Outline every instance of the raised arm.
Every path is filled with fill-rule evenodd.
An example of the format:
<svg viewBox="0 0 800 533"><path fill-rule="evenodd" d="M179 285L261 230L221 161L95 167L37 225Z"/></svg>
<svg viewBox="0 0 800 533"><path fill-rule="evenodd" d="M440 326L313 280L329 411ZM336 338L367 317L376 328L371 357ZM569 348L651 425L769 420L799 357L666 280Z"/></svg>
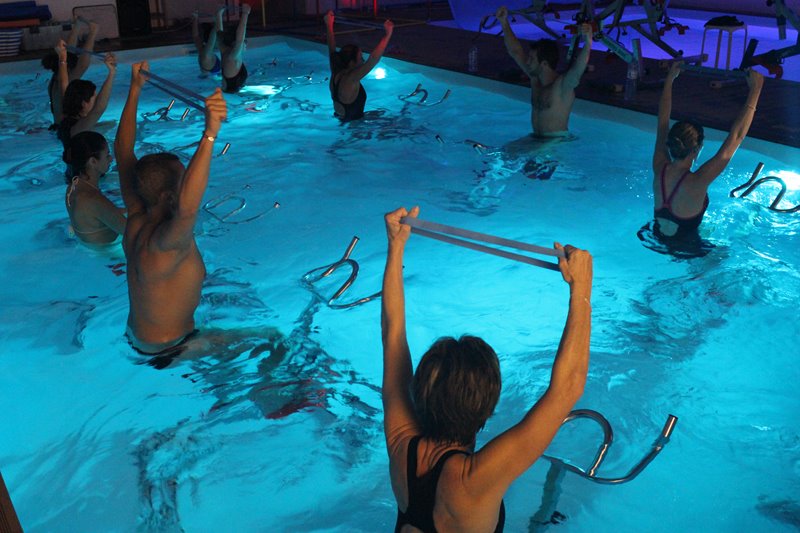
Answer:
<svg viewBox="0 0 800 533"><path fill-rule="evenodd" d="M380 60L392 36L394 26L391 20L386 20L384 23L385 34L376 47L373 49L368 58L362 65L356 68L350 76L351 76L357 80L363 79L377 64Z"/></svg>
<svg viewBox="0 0 800 533"><path fill-rule="evenodd" d="M680 73L683 62L674 62L671 66L666 78L659 103L659 107L657 133L652 163L654 174L660 173L664 165L670 162L669 152L667 146L667 139L670 126L670 120L672 104L672 89L673 83Z"/></svg>
<svg viewBox="0 0 800 533"><path fill-rule="evenodd" d="M251 12L251 8L249 4L243 3L241 6L241 13L239 22L237 26L235 43L231 52L233 56L241 58L243 52L244 44L249 16Z"/></svg>
<svg viewBox="0 0 800 533"><path fill-rule="evenodd" d="M584 42L584 45L572 65L563 76L562 88L566 91L572 91L577 87L584 72L587 66L593 42L593 33L591 24L583 23L579 29Z"/></svg>
<svg viewBox="0 0 800 533"><path fill-rule="evenodd" d="M220 129L222 121L227 117L227 107L220 88L217 88L214 93L205 100L205 129L195 153L187 167L178 192L177 205L177 211L174 217L160 226L158 232L154 235L156 245L162 250L181 249L187 247L193 238L193 230L203 197L207 186L214 141Z"/></svg>
<svg viewBox="0 0 800 533"><path fill-rule="evenodd" d="M516 36L511 28L508 18L508 12L506 6L501 6L494 15L501 24L503 35L504 43L508 52L518 65L526 74L530 74L529 67L527 61L527 56L521 43Z"/></svg>
<svg viewBox="0 0 800 533"><path fill-rule="evenodd" d="M70 74L70 80L79 79L85 74L89 67L92 59L92 55L88 53L84 53L79 56L77 64ZM83 45L83 49L89 52L93 52L99 27L97 23L88 21L89 29L86 40Z"/></svg>
<svg viewBox="0 0 800 533"><path fill-rule="evenodd" d="M746 100L731 128L730 132L720 148L714 156L700 167L694 175L708 185L721 174L739 147L749 131L764 82L763 75L751 69L748 74L747 82L749 87L748 95Z"/></svg>
<svg viewBox="0 0 800 533"><path fill-rule="evenodd" d="M65 41L60 40L55 49L58 56L58 62L57 81L62 100L69 83L69 77L66 45Z"/></svg>
<svg viewBox="0 0 800 533"><path fill-rule="evenodd" d="M556 243L556 249L565 249L566 257L559 259L559 267L570 288L568 316L553 366L549 386L541 398L519 423L491 441L473 457L465 484L468 490L482 490L499 499L511 483L538 459L550 443L566 417L582 395L588 369L591 321L592 256L587 252L570 246L563 248Z"/></svg>
<svg viewBox="0 0 800 533"><path fill-rule="evenodd" d="M324 15L324 20L326 27L326 37L328 48L330 68L332 75L334 68L334 56L336 52L336 42L334 28L335 14L330 10Z"/></svg>
<svg viewBox="0 0 800 533"><path fill-rule="evenodd" d="M94 106L87 116L81 118L73 127L71 131L72 136L80 132L89 130L95 126L100 119L107 108L111 95L114 78L116 74L116 60L113 53L106 54L104 62L108 70L108 75L96 97Z"/></svg>
<svg viewBox="0 0 800 533"><path fill-rule="evenodd" d="M144 211L144 204L134 188L135 168L137 161L134 151L136 137L137 115L138 103L142 88L146 80L140 71L149 71L149 66L146 61L132 64L132 69L130 90L120 119L114 146L114 151L117 162L122 198L130 216Z"/></svg>
<svg viewBox="0 0 800 533"><path fill-rule="evenodd" d="M399 223L403 216L418 217L419 208L415 207L409 212L403 207L385 215L385 219L388 241L388 252L383 281L381 324L383 349L383 373L382 396L384 412L384 428L388 452L391 457L402 438L410 433L417 433L417 423L410 394L410 388L413 375L412 364L406 336L406 329L403 278L403 257L405 245L410 234L410 226Z"/></svg>

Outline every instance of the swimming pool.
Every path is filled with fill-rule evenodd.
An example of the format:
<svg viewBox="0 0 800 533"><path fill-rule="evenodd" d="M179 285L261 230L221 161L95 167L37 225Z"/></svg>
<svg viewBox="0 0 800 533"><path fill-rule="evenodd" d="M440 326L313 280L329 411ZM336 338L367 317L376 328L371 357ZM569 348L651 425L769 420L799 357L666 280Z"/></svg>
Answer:
<svg viewBox="0 0 800 533"><path fill-rule="evenodd" d="M365 81L369 108L384 114L344 128L331 118L323 47L269 38L250 40L250 93L228 98L231 114L216 144L231 143L227 155L216 157L196 237L209 271L197 323L237 341L229 349L156 371L123 342L127 297L120 257L86 251L67 236L59 144L47 130L46 79L33 64L7 65L0 114L11 127L0 133L2 314L0 465L22 523L28 531L383 531L396 519L381 426L379 304L373 301L346 311L326 307L300 279L308 270L337 261L354 234L361 238L351 257L361 265L358 279L342 299L346 302L379 290L385 249L382 214L400 204L422 206L422 218L543 245L556 239L589 249L595 255L594 317L589 381L578 407L600 410L615 428L615 442L600 474L621 476L646 453L669 412L680 418L671 443L636 480L621 486L602 486L567 473L557 509L566 516L562 531L791 531L799 522L800 433L797 426L796 303L800 290L799 218L765 210L767 191L758 190L753 201L728 198L728 191L746 180L759 160L769 173L796 170L798 151L749 139L710 192L711 204L702 234L717 247L705 257L682 262L644 248L636 235L652 211L649 168L655 118L578 101L570 127L579 139L546 147L542 157L559 163L549 182L525 178L519 161L503 158L493 148L521 139L529 129L528 90L384 59L383 78ZM516 422L544 389L566 314L567 286L553 273L412 236L406 254L408 334L414 361L438 335L468 333L483 336L500 355L504 387L498 411L479 438L479 444ZM195 58L179 47L124 53L103 133L111 137L127 92L129 62L149 54L152 71L208 94L215 82L198 78ZM171 120L145 123L137 153L168 149L187 156L203 123L195 112L182 122L177 104ZM513 485L506 498L508 531L526 531L541 502L547 464L541 461ZM602 436L593 425L580 423L564 429L548 452L582 465L589 463ZM436 107L402 102L420 82L435 103L449 88L453 93ZM150 87L143 94L139 112L157 111L169 99ZM316 291L331 295L348 273L339 271ZM260 340L278 335L288 351L265 349ZM706 154L715 151L723 134L708 131ZM101 79L103 67L93 67L90 79ZM113 175L105 190L117 189Z"/></svg>

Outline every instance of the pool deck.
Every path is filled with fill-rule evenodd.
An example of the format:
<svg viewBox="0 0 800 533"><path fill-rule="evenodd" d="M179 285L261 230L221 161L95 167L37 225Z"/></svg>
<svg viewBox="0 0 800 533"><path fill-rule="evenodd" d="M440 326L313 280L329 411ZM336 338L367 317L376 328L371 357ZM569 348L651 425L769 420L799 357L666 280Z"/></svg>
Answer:
<svg viewBox="0 0 800 533"><path fill-rule="evenodd" d="M526 86L530 83L506 52L501 36L485 33L478 33L427 24L426 20L448 20L452 18L448 2L437 2L430 6L408 6L381 10L379 21L388 16L396 22L394 34L385 56L463 73L468 71L468 51L474 43L479 51L477 76ZM645 75L635 97L626 101L622 92L614 92L614 85L624 82L627 66L612 54L601 51L592 51L590 66L577 90L578 98L656 115L665 70L658 60L645 60ZM685 72L674 84L673 119L692 119L708 127L726 131L741 108L748 89L743 81L717 89L709 88L709 79ZM749 135L764 140L800 148L800 82L767 78ZM252 17L248 35L253 36L280 34L322 43L325 39L323 22L313 17L277 20L262 28L258 17ZM188 27L181 29L155 33L134 39L118 40L98 44L97 50L129 49L192 42ZM353 42L368 51L379 41L383 31L337 24L338 42ZM13 59L30 59L42 56L43 51L28 53Z"/></svg>

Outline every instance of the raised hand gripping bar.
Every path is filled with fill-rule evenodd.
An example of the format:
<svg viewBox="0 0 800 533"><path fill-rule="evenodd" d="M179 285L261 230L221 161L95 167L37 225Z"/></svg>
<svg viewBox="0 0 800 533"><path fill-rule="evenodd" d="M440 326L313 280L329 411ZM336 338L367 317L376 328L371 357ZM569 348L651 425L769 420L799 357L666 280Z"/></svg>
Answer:
<svg viewBox="0 0 800 533"><path fill-rule="evenodd" d="M559 271L557 264L467 241L449 236L450 235L507 247L555 257L565 257L563 251L520 242L486 234L426 221L411 217L402 217L401 223L411 226L411 231L416 234L478 251L552 270Z"/></svg>
<svg viewBox="0 0 800 533"><path fill-rule="evenodd" d="M205 102L205 97L195 92L169 80L151 73L151 72L144 70L140 70L141 74L147 77L150 81L154 80L163 85L163 87L156 84L153 85L167 92L166 87L168 87L175 91L181 93L187 97L196 99L201 102ZM196 103L194 104L189 104L199 109L203 110L203 107ZM187 103L185 99L181 99Z"/></svg>
<svg viewBox="0 0 800 533"><path fill-rule="evenodd" d="M191 99L177 91L161 85L155 82L151 75L151 79L148 80L152 86L181 101L187 105L194 108L199 111L204 112L205 110L204 106Z"/></svg>
<svg viewBox="0 0 800 533"><path fill-rule="evenodd" d="M204 106L190 99L193 98L201 102L205 102L205 97L178 84L144 70L140 72L146 76L152 85L169 95L200 111L204 111ZM105 54L86 50L75 46L68 45L66 49L70 52L78 54L89 54L101 59L105 59ZM155 81L161 82L159 84L153 82Z"/></svg>

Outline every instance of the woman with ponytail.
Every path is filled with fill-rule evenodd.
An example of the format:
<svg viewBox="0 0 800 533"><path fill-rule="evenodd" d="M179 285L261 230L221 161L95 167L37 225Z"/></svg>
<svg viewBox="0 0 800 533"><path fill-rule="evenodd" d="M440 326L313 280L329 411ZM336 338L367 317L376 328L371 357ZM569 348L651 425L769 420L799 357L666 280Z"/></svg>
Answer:
<svg viewBox="0 0 800 533"><path fill-rule="evenodd" d="M751 69L747 78L749 92L745 103L733 124L727 137L715 155L693 172L692 169L703 146L704 134L702 126L690 121L680 121L669 127L672 103L672 84L680 73L682 62L675 62L671 67L666 79L659 106L657 138L652 162L653 174L654 209L656 234L663 237L683 237L696 235L709 203L707 192L709 186L723 171L746 136L752 121L763 84L763 76Z"/></svg>
<svg viewBox="0 0 800 533"><path fill-rule="evenodd" d="M114 205L99 189L99 181L109 169L112 161L107 141L101 134L89 131L79 133L73 137L69 146L64 153L64 161L74 170L74 177L67 179L67 188L65 202L73 231L81 242L93 247L104 246L117 242L124 233L126 223L125 210Z"/></svg>

